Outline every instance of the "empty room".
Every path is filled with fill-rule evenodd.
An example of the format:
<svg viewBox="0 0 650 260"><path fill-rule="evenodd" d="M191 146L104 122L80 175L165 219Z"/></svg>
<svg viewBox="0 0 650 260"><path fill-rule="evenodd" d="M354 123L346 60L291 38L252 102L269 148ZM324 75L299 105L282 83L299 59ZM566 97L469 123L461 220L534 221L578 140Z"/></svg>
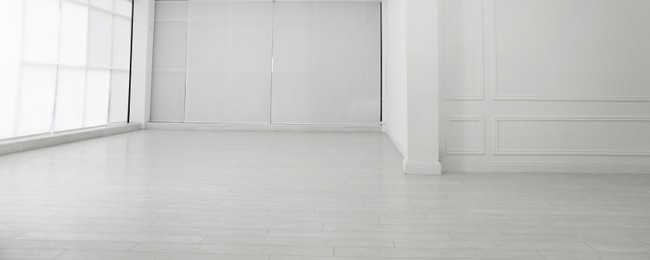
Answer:
<svg viewBox="0 0 650 260"><path fill-rule="evenodd" d="M0 260L314 260L553 259L650 260L650 0L3 0L0 9Z"/></svg>

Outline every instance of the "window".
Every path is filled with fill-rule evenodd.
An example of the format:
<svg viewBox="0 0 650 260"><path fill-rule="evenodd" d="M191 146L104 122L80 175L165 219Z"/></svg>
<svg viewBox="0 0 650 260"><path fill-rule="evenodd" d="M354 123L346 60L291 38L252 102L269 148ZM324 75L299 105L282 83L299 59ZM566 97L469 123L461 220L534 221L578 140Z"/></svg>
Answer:
<svg viewBox="0 0 650 260"><path fill-rule="evenodd" d="M86 128L126 122L128 115L132 2L128 0L14 0L5 2L0 10L0 30L3 35L0 45L0 139L5 139Z"/></svg>

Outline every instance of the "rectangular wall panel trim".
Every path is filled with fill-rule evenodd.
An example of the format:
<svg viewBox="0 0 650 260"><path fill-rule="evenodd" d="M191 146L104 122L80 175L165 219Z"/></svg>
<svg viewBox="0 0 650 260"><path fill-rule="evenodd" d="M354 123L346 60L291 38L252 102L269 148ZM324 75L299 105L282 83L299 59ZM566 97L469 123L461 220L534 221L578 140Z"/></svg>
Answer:
<svg viewBox="0 0 650 260"><path fill-rule="evenodd" d="M497 25L497 8L499 0L485 0L491 2L490 6L491 18L492 57L493 85L492 100L501 101L546 101L569 102L650 102L650 96L591 96L587 95L583 96L564 96L558 95L554 96L538 95L504 95L500 89L499 72L500 74L499 61L499 53L498 49L499 45L498 36L499 29ZM615 88L616 86L612 84L611 88ZM612 1L612 3L616 3L616 1Z"/></svg>
<svg viewBox="0 0 650 260"><path fill-rule="evenodd" d="M559 123L576 123L593 122L606 123L610 125L624 123L645 124L644 128L639 129L639 132L643 132L646 127L649 131L645 133L650 133L650 118L642 117L545 117L523 117L501 116L496 116L494 119L494 133L495 155L565 155L588 156L650 156L650 145L641 149L636 150L614 149L573 149L559 150L551 149L508 149L503 147L503 142L501 132L503 132L502 125L503 122L532 122ZM590 134L598 134L595 129L577 129L580 130L592 130L588 132L582 131L579 133L574 133L562 132L566 137L570 134L577 136L584 136ZM526 139L526 134L534 134L530 131L526 132L522 132L516 138ZM593 136L594 142L601 141L605 139L598 139L599 136ZM620 130L631 130L631 125L626 128L619 127ZM602 137L609 137L609 133L600 133ZM650 143L649 139L637 141ZM629 143L633 143L635 140L625 140ZM623 142L624 140L618 141Z"/></svg>
<svg viewBox="0 0 650 260"><path fill-rule="evenodd" d="M0 78L0 103L6 106L0 114L4 123L0 125L0 139L4 140L40 134L54 134L65 131L125 122L128 112L126 104L128 83L123 76L129 72L129 67L120 66L120 61L130 59L130 46L126 48L120 43L131 40L131 16L124 13L124 9L132 9L131 3L123 0L86 1L66 0L13 0L3 5L3 20L9 26L5 28L2 39L5 43L0 66L8 76Z"/></svg>
<svg viewBox="0 0 650 260"><path fill-rule="evenodd" d="M533 162L529 163L519 163L515 162L509 163L500 163L480 162L466 161L462 162L452 161L447 162L442 161L442 169L444 173L464 172L475 173L493 173L497 172L504 173L560 173L564 174L568 173L575 174L650 174L650 164L634 164L630 163L622 164L604 164L596 162L590 163L537 163Z"/></svg>
<svg viewBox="0 0 650 260"><path fill-rule="evenodd" d="M441 59L442 65L440 69L441 73L440 75L445 89L445 99L450 101L459 100L472 100L481 101L485 100L485 73L484 64L485 60L484 49L484 18L483 14L484 4L484 0L472 0L478 3L479 7L476 14L473 14L473 17L477 17L478 22L475 25L477 38L480 40L477 41L476 48L478 55L477 74L478 78L475 84L478 88L479 95L452 95L451 92L450 73L448 51L450 47L448 42L451 30L457 30L457 28L451 28L448 20L452 17L449 13L449 7L450 2L461 2L457 0L445 0L441 1L443 11L442 14L442 24L441 29L443 34L441 44Z"/></svg>
<svg viewBox="0 0 650 260"><path fill-rule="evenodd" d="M445 153L449 155L485 155L486 151L485 146L485 118L482 116L448 116L446 122L446 132L445 149ZM454 148L450 139L453 134L451 126L456 122L474 122L478 123L478 131L479 149L469 150L464 150L454 149ZM467 137L462 139L467 140Z"/></svg>
<svg viewBox="0 0 650 260"><path fill-rule="evenodd" d="M650 76L647 72L650 67L650 32L647 27L650 2L641 0L620 1L612 0L442 0L440 13L443 18L441 44L447 44L441 51L441 76L441 119L440 152L445 171L488 172L589 172L628 172L637 173L647 168L650 156ZM479 154L478 143L479 123L475 121L447 121L447 117L474 117L485 116L485 153ZM484 66L484 99L479 95L477 67L481 61ZM484 49L480 58L475 48L482 44ZM483 18L477 20L481 3Z"/></svg>

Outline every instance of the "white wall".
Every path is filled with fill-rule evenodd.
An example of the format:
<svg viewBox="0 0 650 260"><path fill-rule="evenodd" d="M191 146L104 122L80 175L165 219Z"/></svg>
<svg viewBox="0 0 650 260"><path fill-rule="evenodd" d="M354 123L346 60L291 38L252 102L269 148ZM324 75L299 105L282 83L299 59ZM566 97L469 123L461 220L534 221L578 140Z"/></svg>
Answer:
<svg viewBox="0 0 650 260"><path fill-rule="evenodd" d="M426 0L390 0L384 2L385 17L387 21L384 36L386 44L385 49L387 83L385 97L385 116L386 132L402 154L404 158L404 171L408 174L437 174L441 172L439 160L438 143L438 105L436 101L438 97L438 1Z"/></svg>
<svg viewBox="0 0 650 260"><path fill-rule="evenodd" d="M439 111L437 102L430 102L438 99L439 80L438 69L438 1L428 0L409 0L407 8L407 75L408 81L407 85L408 137L408 155L404 160L404 169L406 173L421 174L441 174L441 167L439 160L438 140L439 122Z"/></svg>
<svg viewBox="0 0 650 260"><path fill-rule="evenodd" d="M150 121L151 97L152 64L153 48L154 25L155 5L154 0L134 0L132 52L131 92L130 109L130 122L143 124Z"/></svg>
<svg viewBox="0 0 650 260"><path fill-rule="evenodd" d="M383 32L383 55L385 62L385 70L386 84L383 96L383 119L386 133L390 138L403 156L407 158L407 144L408 140L407 119L407 93L406 89L407 81L407 55L406 18L406 1L394 0L386 0L382 3L383 7L384 34Z"/></svg>
<svg viewBox="0 0 650 260"><path fill-rule="evenodd" d="M474 171L609 172L648 172L650 168L650 47L650 1L640 0L444 0L443 28L441 108L441 159L445 171Z"/></svg>

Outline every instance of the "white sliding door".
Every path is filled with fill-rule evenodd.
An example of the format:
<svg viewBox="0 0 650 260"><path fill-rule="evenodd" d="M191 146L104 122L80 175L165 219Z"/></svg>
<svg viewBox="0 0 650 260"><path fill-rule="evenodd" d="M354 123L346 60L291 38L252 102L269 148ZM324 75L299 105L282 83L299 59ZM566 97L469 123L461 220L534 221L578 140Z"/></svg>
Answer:
<svg viewBox="0 0 650 260"><path fill-rule="evenodd" d="M378 126L380 122L381 64L380 45L380 2L319 3L260 0L241 1L203 0L189 1L157 1L156 9L151 121L160 122L286 124L320 124Z"/></svg>
<svg viewBox="0 0 650 260"><path fill-rule="evenodd" d="M270 123L272 35L273 7L272 2L223 3L215 2L189 2L189 17L186 100L185 111L185 122Z"/></svg>
<svg viewBox="0 0 650 260"><path fill-rule="evenodd" d="M273 123L284 124L327 124L380 125L380 88L381 84L380 67L380 3L307 3L277 2L275 10L274 39L273 106Z"/></svg>

